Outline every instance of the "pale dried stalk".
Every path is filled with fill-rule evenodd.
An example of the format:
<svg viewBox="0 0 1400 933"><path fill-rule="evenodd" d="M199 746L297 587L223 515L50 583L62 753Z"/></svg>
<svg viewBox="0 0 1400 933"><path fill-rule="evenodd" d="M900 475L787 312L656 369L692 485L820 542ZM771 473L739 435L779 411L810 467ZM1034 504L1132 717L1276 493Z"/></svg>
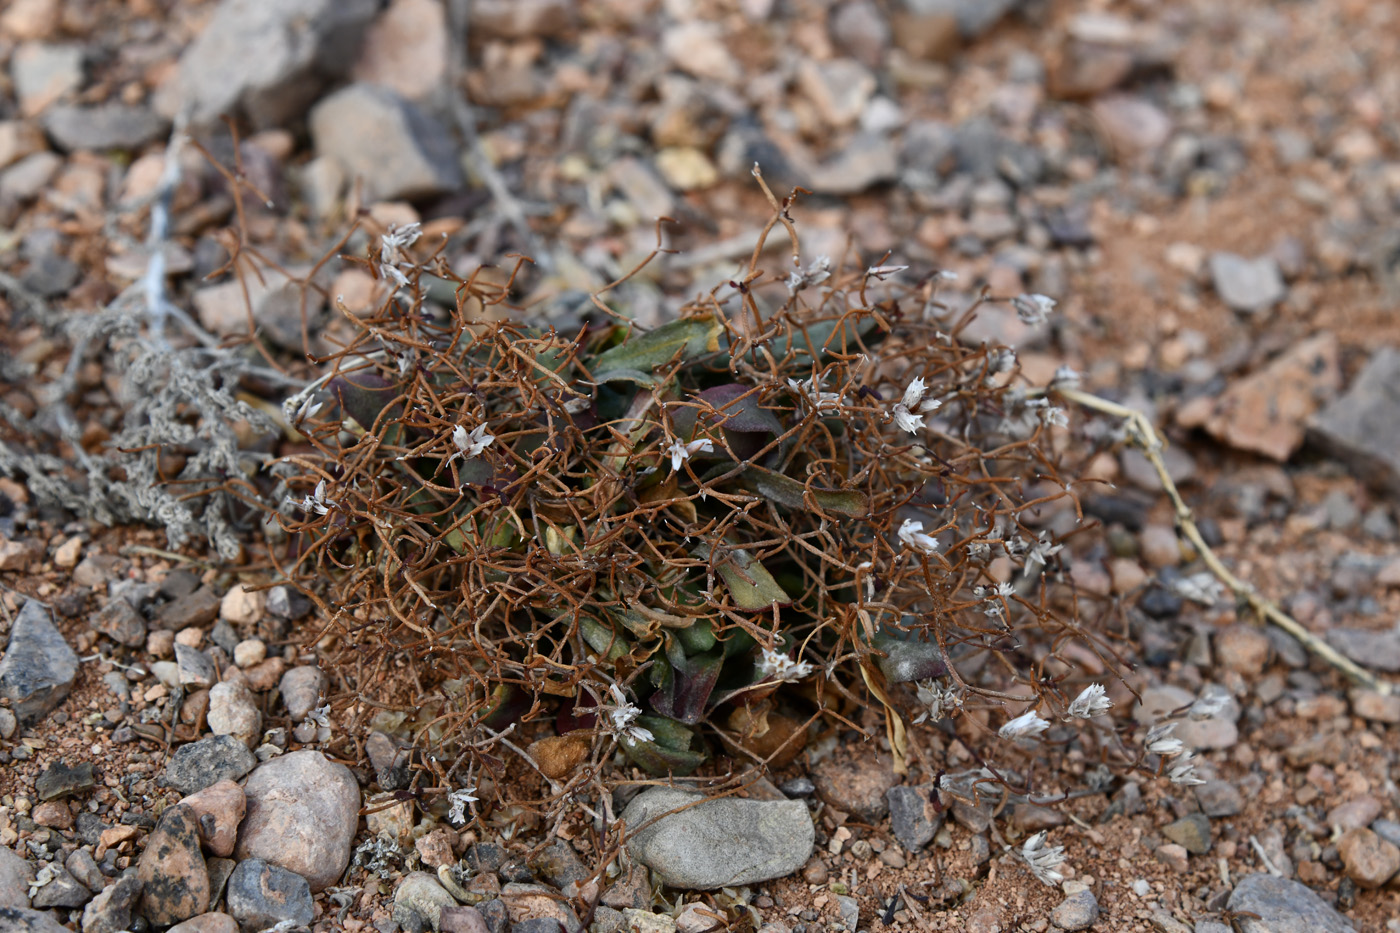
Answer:
<svg viewBox="0 0 1400 933"><path fill-rule="evenodd" d="M1396 689L1393 683L1379 678L1342 655L1286 613L1275 603L1262 597L1252 586L1236 577L1205 541L1194 520L1193 514L1170 477L1160 453L1165 443L1149 421L1142 413L1081 390L1065 388L1056 390L1061 397L1085 408L1124 419L1127 425L1130 442L1140 448L1154 468L1173 506L1177 525L1181 533L1195 549L1209 570L1262 620L1272 623L1299 641L1306 649L1334 667L1355 684L1383 695L1392 695Z"/></svg>

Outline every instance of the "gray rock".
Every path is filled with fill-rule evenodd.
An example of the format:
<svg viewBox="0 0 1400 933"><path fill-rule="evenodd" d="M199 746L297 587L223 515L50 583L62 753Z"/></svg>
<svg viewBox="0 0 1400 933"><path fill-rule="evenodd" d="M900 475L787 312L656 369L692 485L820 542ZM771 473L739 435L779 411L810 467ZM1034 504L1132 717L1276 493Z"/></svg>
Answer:
<svg viewBox="0 0 1400 933"><path fill-rule="evenodd" d="M279 690L290 717L295 721L302 721L319 703L327 688L327 678L320 668L312 665L303 665L291 669L284 673L279 683Z"/></svg>
<svg viewBox="0 0 1400 933"><path fill-rule="evenodd" d="M1089 928L1097 919L1099 912L1097 901L1092 891L1085 889L1070 895L1051 912L1051 921L1057 928L1068 931L1077 931Z"/></svg>
<svg viewBox="0 0 1400 933"><path fill-rule="evenodd" d="M311 611L313 605L309 599L293 587L286 585L279 585L267 590L266 611L275 617L289 621L299 620Z"/></svg>
<svg viewBox="0 0 1400 933"><path fill-rule="evenodd" d="M314 892L335 883L349 863L361 800L360 789L348 767L327 760L319 751L303 750L273 758L259 766L246 781L247 808L234 854L240 859L261 858L304 876Z"/></svg>
<svg viewBox="0 0 1400 933"><path fill-rule="evenodd" d="M84 848L79 848L72 851L66 859L65 866L70 875L90 889L94 893L100 892L105 886L105 878L102 874L91 852Z"/></svg>
<svg viewBox="0 0 1400 933"><path fill-rule="evenodd" d="M81 46L74 44L51 44L31 42L16 48L10 58L10 71L15 94L25 115L34 115L43 110L45 106L78 89L82 83L84 53Z"/></svg>
<svg viewBox="0 0 1400 933"><path fill-rule="evenodd" d="M0 908L29 908L30 904L28 890L36 875L36 867L30 862L24 859L8 847L0 847Z"/></svg>
<svg viewBox="0 0 1400 933"><path fill-rule="evenodd" d="M229 735L215 735L181 746L168 761L162 775L164 782L184 795L192 794L222 780L239 780L257 765L257 759L244 743Z"/></svg>
<svg viewBox="0 0 1400 933"><path fill-rule="evenodd" d="M1388 347L1379 350L1373 355L1348 391L1315 416L1312 426L1312 437L1362 480L1395 496L1400 496L1400 350Z"/></svg>
<svg viewBox="0 0 1400 933"><path fill-rule="evenodd" d="M552 922L556 933L561 929L567 933L582 933L583 926L575 913L553 888L541 884L507 883L501 890L500 901L506 906L514 930L519 930L526 921L545 920Z"/></svg>
<svg viewBox="0 0 1400 933"><path fill-rule="evenodd" d="M1200 813L1192 813L1163 827L1162 834L1168 839L1183 846L1191 854L1202 855L1210 851L1212 843L1209 818Z"/></svg>
<svg viewBox="0 0 1400 933"><path fill-rule="evenodd" d="M192 592L179 596L157 610L156 617L159 627L169 629L177 632L188 627L202 627L211 623L219 616L220 599L211 588L204 586Z"/></svg>
<svg viewBox="0 0 1400 933"><path fill-rule="evenodd" d="M1328 632L1327 639L1338 651L1361 666L1374 670L1389 672L1400 671L1400 629L1394 628L1382 631L1374 631L1346 628L1335 628Z"/></svg>
<svg viewBox="0 0 1400 933"><path fill-rule="evenodd" d="M257 0L222 0L204 30L181 54L178 76L163 89L157 106L169 117L188 107L195 126L213 125L222 114L243 112L257 129L284 125L300 116L330 80L350 70L363 36L379 5L375 0L286 0L272 4Z"/></svg>
<svg viewBox="0 0 1400 933"><path fill-rule="evenodd" d="M443 194L461 188L462 176L454 154L454 145L444 126L390 89L370 84L356 84L343 89L318 102L310 114L310 126L317 154L334 157L352 176L363 177L372 199L414 199Z"/></svg>
<svg viewBox="0 0 1400 933"><path fill-rule="evenodd" d="M12 711L7 708L0 708L0 739L11 739L18 730L18 720Z"/></svg>
<svg viewBox="0 0 1400 933"><path fill-rule="evenodd" d="M109 886L90 901L84 910L81 924L83 933L119 933L130 929L134 918L134 909L142 891L142 881L133 873L121 877L114 885Z"/></svg>
<svg viewBox="0 0 1400 933"><path fill-rule="evenodd" d="M70 692L77 672L78 657L52 622L51 612L35 600L28 600L13 623L5 655L0 661L0 695L11 700L13 709L22 727L32 726L60 705Z"/></svg>
<svg viewBox="0 0 1400 933"><path fill-rule="evenodd" d="M48 866L49 880L36 891L32 899L31 906L36 909L62 908L69 909L80 908L93 899L93 893L88 887L77 880L62 866L55 863Z"/></svg>
<svg viewBox="0 0 1400 933"><path fill-rule="evenodd" d="M286 921L302 926L309 925L314 918L314 904L307 880L296 873L271 864L260 858L252 858L240 862L228 879L226 897L228 911L244 930L260 931Z"/></svg>
<svg viewBox="0 0 1400 933"><path fill-rule="evenodd" d="M508 908L502 900L496 898L477 905L477 909L485 922L489 933L505 933L510 921Z"/></svg>
<svg viewBox="0 0 1400 933"><path fill-rule="evenodd" d="M1209 264L1214 288L1223 301L1234 310L1251 313L1267 309L1283 300L1288 292L1276 260L1271 255L1248 259L1229 252L1215 252L1210 257Z"/></svg>
<svg viewBox="0 0 1400 933"><path fill-rule="evenodd" d="M71 767L61 760L50 765L39 775L34 785L40 799L46 801L68 796L91 788L95 784L94 768L92 762L83 762Z"/></svg>
<svg viewBox="0 0 1400 933"><path fill-rule="evenodd" d="M847 759L826 758L817 765L812 775L818 793L828 804L855 815L863 821L872 824L882 819L887 813L886 792L897 783L892 758L883 754L870 754Z"/></svg>
<svg viewBox="0 0 1400 933"><path fill-rule="evenodd" d="M146 637L146 621L138 610L126 599L110 599L97 614L90 625L94 630L125 646L136 647L144 645Z"/></svg>
<svg viewBox="0 0 1400 933"><path fill-rule="evenodd" d="M1194 786L1194 792L1204 815L1214 818L1234 816L1241 812L1244 806L1243 797L1235 785L1226 780L1207 780L1205 784Z"/></svg>
<svg viewBox="0 0 1400 933"><path fill-rule="evenodd" d="M71 933L68 929L56 921L51 913L19 907L0 907L0 929L8 933Z"/></svg>
<svg viewBox="0 0 1400 933"><path fill-rule="evenodd" d="M1310 889L1298 882L1265 874L1254 874L1241 880L1229 898L1228 909L1235 911L1248 911L1259 915L1260 920L1244 919L1240 925L1244 933L1354 933L1352 924Z"/></svg>
<svg viewBox="0 0 1400 933"><path fill-rule="evenodd" d="M573 0L476 0L470 7L470 29L474 32L479 30L481 34L510 39L521 39L535 37L558 37L568 32L574 25L576 13Z"/></svg>
<svg viewBox="0 0 1400 933"><path fill-rule="evenodd" d="M1386 819L1377 819L1369 827L1377 836L1393 845L1400 846L1400 823Z"/></svg>
<svg viewBox="0 0 1400 933"><path fill-rule="evenodd" d="M923 16L939 15L955 17L960 33L966 38L976 38L986 33L1005 15L1022 4L1023 0L904 0L904 4L911 12Z"/></svg>
<svg viewBox="0 0 1400 933"><path fill-rule="evenodd" d="M402 879L394 895L393 919L403 927L408 929L415 918L419 918L435 930L441 930L441 914L444 909L457 906L456 900L439 883L435 875L415 870Z"/></svg>
<svg viewBox="0 0 1400 933"><path fill-rule="evenodd" d="M857 930L860 914L859 903L855 898L844 895L837 895L838 909L841 920L847 930Z"/></svg>
<svg viewBox="0 0 1400 933"><path fill-rule="evenodd" d="M0 176L0 196L20 202L32 199L45 189L63 163L63 158L55 153L45 151L34 153L20 160L6 169Z"/></svg>
<svg viewBox="0 0 1400 933"><path fill-rule="evenodd" d="M708 800L682 812L665 816L629 840L628 846L634 858L656 871L664 883L674 887L705 890L749 884L781 877L796 871L810 856L815 840L815 828L806 806L800 801L765 801L724 798ZM676 789L657 787L640 794L622 814L629 827L639 827L667 811L696 803L700 796Z"/></svg>
<svg viewBox="0 0 1400 933"><path fill-rule="evenodd" d="M43 119L44 129L59 149L67 151L84 150L137 149L164 136L168 130L169 122L146 107L113 102L90 106L61 105L49 108Z"/></svg>
<svg viewBox="0 0 1400 933"><path fill-rule="evenodd" d="M571 845L566 840L560 840L550 845L528 860L528 867L539 877L558 888L563 889L570 884L576 884L587 878L591 873L581 860Z"/></svg>
<svg viewBox="0 0 1400 933"><path fill-rule="evenodd" d="M198 688L210 687L217 679L218 675L213 663L205 653L196 648L177 642L174 647L179 673L179 681L182 686Z"/></svg>
<svg viewBox="0 0 1400 933"><path fill-rule="evenodd" d="M873 186L895 180L898 174L899 163L898 146L883 135L862 132L858 134L835 156L809 170L809 186L814 192L833 195L848 195L862 192Z"/></svg>
<svg viewBox="0 0 1400 933"><path fill-rule="evenodd" d="M75 262L63 255L52 252L45 252L31 260L22 278L22 282L30 289L44 297L53 298L67 294L81 277L81 269Z"/></svg>
<svg viewBox="0 0 1400 933"><path fill-rule="evenodd" d="M930 798L933 787L932 783L916 787L904 786L891 787L886 793L893 833L898 841L910 852L918 852L932 840L942 822L943 814L934 807Z"/></svg>

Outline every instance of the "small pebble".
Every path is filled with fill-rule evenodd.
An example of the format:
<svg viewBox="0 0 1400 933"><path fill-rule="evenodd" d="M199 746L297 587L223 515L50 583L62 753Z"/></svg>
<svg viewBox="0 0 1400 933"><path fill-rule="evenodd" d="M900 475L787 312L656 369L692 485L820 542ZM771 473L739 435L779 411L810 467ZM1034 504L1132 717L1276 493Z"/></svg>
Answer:
<svg viewBox="0 0 1400 933"><path fill-rule="evenodd" d="M266 644L260 639L253 638L239 642L235 647L233 653L234 662L238 667L246 669L260 663L266 658L267 650Z"/></svg>

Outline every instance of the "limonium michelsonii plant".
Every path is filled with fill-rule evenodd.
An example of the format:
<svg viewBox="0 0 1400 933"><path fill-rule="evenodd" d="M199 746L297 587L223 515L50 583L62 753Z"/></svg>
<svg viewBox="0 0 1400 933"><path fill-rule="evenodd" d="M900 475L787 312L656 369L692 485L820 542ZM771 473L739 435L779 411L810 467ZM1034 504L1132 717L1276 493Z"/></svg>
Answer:
<svg viewBox="0 0 1400 933"><path fill-rule="evenodd" d="M1058 869L1066 860L1064 846L1046 846L1046 832L1042 831L1026 839L1020 851L1021 857L1027 864L1034 876L1043 883L1050 886L1056 886L1064 880L1064 876Z"/></svg>
<svg viewBox="0 0 1400 933"><path fill-rule="evenodd" d="M1099 684L1090 684L1070 703L1067 711L1070 718L1089 719L1106 713L1113 705L1112 701L1107 698L1105 688Z"/></svg>
<svg viewBox="0 0 1400 933"><path fill-rule="evenodd" d="M999 730L999 734L1002 738L1011 739L1034 737L1045 731L1049 727L1050 723L1036 714L1033 709L1005 723Z"/></svg>

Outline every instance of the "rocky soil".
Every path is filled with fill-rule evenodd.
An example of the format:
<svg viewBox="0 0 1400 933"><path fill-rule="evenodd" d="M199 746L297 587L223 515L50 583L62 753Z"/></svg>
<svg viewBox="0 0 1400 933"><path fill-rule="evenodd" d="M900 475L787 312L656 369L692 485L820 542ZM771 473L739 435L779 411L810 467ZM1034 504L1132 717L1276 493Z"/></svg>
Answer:
<svg viewBox="0 0 1400 933"><path fill-rule="evenodd" d="M774 191L807 188L794 209L805 257L956 273L947 304L1038 291L1059 302L1050 323L1027 328L1005 304L988 304L965 334L1010 343L1032 385L1071 365L1089 390L1145 413L1170 441L1166 465L1225 563L1341 653L1383 678L1400 676L1400 403L1392 387L1400 376L1400 69L1393 52L1400 16L1390 5L1343 0L1154 3L1002 0L295 0L11 0L0 13L0 665L0 930L333 930L552 931L1097 930L1181 932L1400 931L1400 696L1354 686L1291 639L1205 592L1147 459L1109 446L1110 420L1079 417L1063 439L1090 479L1079 499L1099 530L1074 537L1063 558L1122 652L1124 683L1087 651L1073 661L1108 687L1116 722L1141 728L1206 696L1216 712L1177 727L1205 783L1102 779L1080 745L1046 734L1041 784L1074 799L1051 806L931 795L938 772L973 765L953 728L915 726L911 774L894 775L880 716L814 727L799 758L775 775L747 774L742 793L663 817L615 853L602 844L603 813L639 825L693 798L618 768L616 790L553 823L536 808L422 794L441 766L404 745L404 716L346 695L311 602L275 581L276 528L234 522L237 558L53 497L54 462L87 471L123 428L124 372L92 346L99 309L133 309L177 345L221 341L253 360L246 403L271 410L384 294L358 257L387 225L421 222L455 272L507 279L509 253L531 256L513 286L523 308L564 328L577 324L593 293L662 245L671 249L611 293L624 312L650 325L741 270L770 211L750 172L756 162ZM1054 885L1036 877L1021 852L1037 832L1066 853ZM521 766L510 777L538 802L551 794L544 776ZM540 763L554 735L541 721L523 733ZM785 276L787 243L774 237L766 265ZM276 435L248 442L271 456L295 449ZM1067 507L1041 517L1057 533L1076 527Z"/></svg>

